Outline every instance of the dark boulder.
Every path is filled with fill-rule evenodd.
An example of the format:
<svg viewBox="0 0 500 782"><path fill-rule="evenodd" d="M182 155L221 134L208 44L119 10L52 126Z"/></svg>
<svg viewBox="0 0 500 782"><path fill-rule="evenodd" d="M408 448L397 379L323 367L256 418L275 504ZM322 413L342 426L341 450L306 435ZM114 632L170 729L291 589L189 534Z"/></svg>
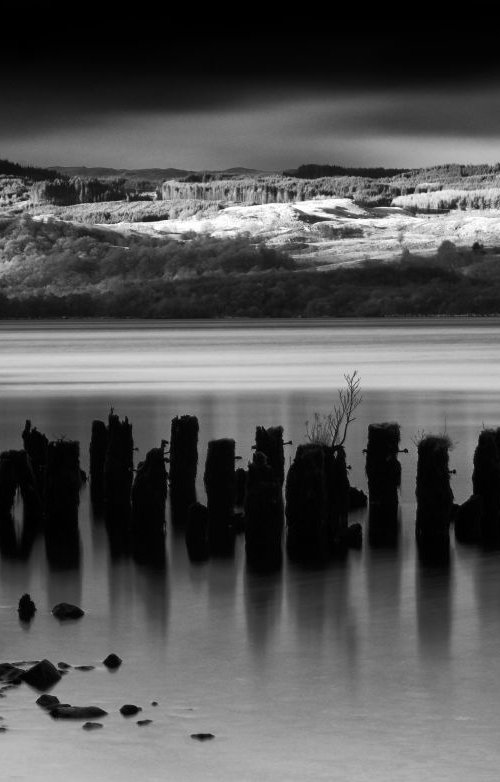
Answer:
<svg viewBox="0 0 500 782"><path fill-rule="evenodd" d="M194 733L196 734L191 734L191 738L200 741L205 741L210 740L215 738L215 735L210 733Z"/></svg>
<svg viewBox="0 0 500 782"><path fill-rule="evenodd" d="M61 678L61 674L53 664L49 660L44 659L23 673L22 679L31 686L41 691L49 689L57 683Z"/></svg>
<svg viewBox="0 0 500 782"><path fill-rule="evenodd" d="M23 621L27 622L32 619L36 611L36 607L29 594L25 593L19 600L18 609L19 618Z"/></svg>
<svg viewBox="0 0 500 782"><path fill-rule="evenodd" d="M60 704L49 711L51 716L56 719L91 719L107 715L106 711L99 707L93 706L73 706L65 704Z"/></svg>
<svg viewBox="0 0 500 782"><path fill-rule="evenodd" d="M51 709L60 704L59 699L55 696L47 694L42 694L36 701L37 704L43 708L47 709Z"/></svg>
<svg viewBox="0 0 500 782"><path fill-rule="evenodd" d="M72 619L77 619L82 617L85 613L80 607L67 603L60 603L55 606L52 610L52 614L57 618L61 620Z"/></svg>
<svg viewBox="0 0 500 782"><path fill-rule="evenodd" d="M111 652L103 661L103 665L110 669L115 669L119 667L122 663L122 659L117 655Z"/></svg>
<svg viewBox="0 0 500 782"><path fill-rule="evenodd" d="M120 709L120 713L124 716L132 716L136 714L141 711L142 711L142 708L132 704L124 704Z"/></svg>

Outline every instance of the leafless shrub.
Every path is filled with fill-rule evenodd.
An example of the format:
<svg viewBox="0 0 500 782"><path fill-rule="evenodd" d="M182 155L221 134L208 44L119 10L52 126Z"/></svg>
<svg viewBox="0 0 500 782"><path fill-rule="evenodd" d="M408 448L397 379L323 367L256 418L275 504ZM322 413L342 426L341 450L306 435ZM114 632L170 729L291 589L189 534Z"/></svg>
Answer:
<svg viewBox="0 0 500 782"><path fill-rule="evenodd" d="M330 413L321 415L315 411L312 422L306 421L306 434L309 441L316 444L337 448L344 445L349 425L355 420L354 412L362 401L359 373L355 370L352 374L344 374L345 386L339 389L337 402Z"/></svg>

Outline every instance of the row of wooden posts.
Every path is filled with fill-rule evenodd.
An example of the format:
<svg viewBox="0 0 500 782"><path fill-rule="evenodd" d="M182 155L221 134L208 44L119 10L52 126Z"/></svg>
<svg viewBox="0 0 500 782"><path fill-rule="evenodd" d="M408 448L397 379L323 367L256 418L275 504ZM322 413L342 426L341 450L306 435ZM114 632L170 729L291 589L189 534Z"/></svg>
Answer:
<svg viewBox="0 0 500 782"><path fill-rule="evenodd" d="M134 471L134 445L131 422L119 418L112 409L107 422L93 421L90 446L90 489L93 508L103 514L114 539L132 537L136 551L145 556L162 548L168 486L174 524L183 525L190 559L201 561L212 555L230 555L237 531L244 531L248 563L259 569L273 569L281 564L283 532L286 518L286 550L291 559L306 562L323 562L361 544L361 525L348 523L349 510L368 504L364 493L350 486L344 448L310 442L299 446L285 480L285 454L282 427L257 427L253 459L246 469L236 469L235 441L227 438L209 441L204 474L207 505L196 502L199 427L197 417L186 415L172 419L170 441L150 450ZM430 560L445 561L449 551L449 528L453 521L458 540L497 545L500 539L500 430L482 430L474 456L473 496L461 506L455 506L450 483L449 456L450 442L446 436L424 436L418 444L416 537L421 555ZM80 488L86 477L80 469L78 442L61 439L51 442L27 421L22 436L24 448L0 453L0 535L12 520L17 490L23 497L25 535L43 526L48 552L65 562L78 535L78 512ZM400 426L395 423L370 424L365 458L369 495L369 531L371 542L389 544L397 539L400 477Z"/></svg>

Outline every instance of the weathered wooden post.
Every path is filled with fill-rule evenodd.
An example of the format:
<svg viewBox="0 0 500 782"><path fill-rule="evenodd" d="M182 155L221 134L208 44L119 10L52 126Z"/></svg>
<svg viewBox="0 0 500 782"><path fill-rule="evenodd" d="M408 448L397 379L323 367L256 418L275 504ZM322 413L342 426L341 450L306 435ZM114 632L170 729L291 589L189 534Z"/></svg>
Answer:
<svg viewBox="0 0 500 782"><path fill-rule="evenodd" d="M24 450L17 451L13 450L0 454L0 548L5 555L17 558L24 558L29 555L42 518L42 506L35 480L27 454ZM23 511L22 530L19 540L16 534L13 515L16 494L20 489L23 502Z"/></svg>
<svg viewBox="0 0 500 782"><path fill-rule="evenodd" d="M234 531L232 523L234 511L236 482L235 477L235 443L233 439L226 438L209 441L204 477L204 481L207 497L208 518L209 522L208 529L209 546L211 554L218 554L222 555L231 553L234 545Z"/></svg>
<svg viewBox="0 0 500 782"><path fill-rule="evenodd" d="M429 435L423 437L418 444L418 455L416 489L417 506L416 537L420 553L424 561L435 562L447 561L449 554L449 529L453 505L453 493L450 485L449 452L451 445L450 439L445 435Z"/></svg>
<svg viewBox="0 0 500 782"><path fill-rule="evenodd" d="M285 492L286 496L287 552L292 560L319 562L326 560L328 553L328 535L327 510L328 500L325 476L325 451L323 446L312 443L299 445L293 462L288 472Z"/></svg>
<svg viewBox="0 0 500 782"><path fill-rule="evenodd" d="M198 445L199 425L197 417L188 415L183 415L172 420L171 426L169 479L171 494L172 520L176 523L185 523L187 519L187 513L189 506L196 502L196 481L198 462Z"/></svg>
<svg viewBox="0 0 500 782"><path fill-rule="evenodd" d="M45 486L45 474L47 462L48 442L48 438L34 427L32 429L31 420L26 420L24 429L22 435L24 449L28 455L31 466L35 479L38 488L39 496L43 497Z"/></svg>
<svg viewBox="0 0 500 782"><path fill-rule="evenodd" d="M132 434L132 426L129 422L127 416L122 422L117 415L111 412L108 421L108 442L104 466L104 493L106 517L110 523L120 522L124 527L128 525L130 519L131 501L131 492L133 477L133 452L134 446Z"/></svg>
<svg viewBox="0 0 500 782"><path fill-rule="evenodd" d="M243 468L236 468L235 476L236 484L235 500L235 504L239 509L243 506L245 498L246 489L248 472Z"/></svg>
<svg viewBox="0 0 500 782"><path fill-rule="evenodd" d="M165 465L165 443L161 447L152 449L146 454L145 460L139 463L132 486L131 496L132 504L132 532L133 554L135 559L138 563L152 565L163 568L166 561L165 536L165 517L167 493L167 473Z"/></svg>
<svg viewBox="0 0 500 782"><path fill-rule="evenodd" d="M279 568L282 562L283 503L282 488L279 477L268 462L266 455L260 451L256 451L253 457L253 462L249 465L246 492L244 505L245 519L245 535L247 560L250 566L258 570L271 570Z"/></svg>
<svg viewBox="0 0 500 782"><path fill-rule="evenodd" d="M59 565L66 566L74 564L79 549L78 522L79 495L81 483L81 476L79 458L79 442L73 441L58 440L49 443L47 454L47 462L45 488L45 532L47 553L50 560Z"/></svg>
<svg viewBox="0 0 500 782"><path fill-rule="evenodd" d="M393 544L397 541L398 529L398 519L399 491L401 480L401 465L398 459L400 439L400 428L398 423L388 422L389 423L370 424L368 428L368 442L366 452L366 473L368 481L369 499L369 540L372 545L385 544Z"/></svg>
<svg viewBox="0 0 500 782"><path fill-rule="evenodd" d="M324 446L327 498L327 512L329 547L331 555L343 555L350 544L350 539L348 523L348 515L350 504L350 489L345 449L340 445L335 447ZM357 529L359 525L353 525Z"/></svg>
<svg viewBox="0 0 500 782"><path fill-rule="evenodd" d="M201 562L207 560L209 556L209 542L208 535L209 523L208 510L206 506L198 502L196 502L189 507L188 511L185 538L188 555L191 561L196 562Z"/></svg>
<svg viewBox="0 0 500 782"><path fill-rule="evenodd" d="M498 438L498 430L486 429L480 433L474 455L474 466L472 479L473 489L473 494L481 498L480 532L483 543L494 546L500 544L500 456Z"/></svg>
<svg viewBox="0 0 500 782"><path fill-rule="evenodd" d="M19 484L19 480L17 464L19 457L19 452L14 450L0 452L0 521L5 520L9 520L12 514L15 499Z"/></svg>
<svg viewBox="0 0 500 782"><path fill-rule="evenodd" d="M90 456L90 490L92 503L97 510L104 505L104 475L106 455L108 444L108 430L104 421L95 419L92 423L92 428L89 452Z"/></svg>
<svg viewBox="0 0 500 782"><path fill-rule="evenodd" d="M256 427L255 446L255 450L264 454L275 478L283 487L285 472L285 463L283 433L283 427L279 426L266 428L261 426Z"/></svg>
<svg viewBox="0 0 500 782"><path fill-rule="evenodd" d="M164 447L151 449L146 455L145 460L138 465L132 488L132 512L134 525L141 529L163 529L165 522L165 509L167 494L167 472L165 466L165 454Z"/></svg>

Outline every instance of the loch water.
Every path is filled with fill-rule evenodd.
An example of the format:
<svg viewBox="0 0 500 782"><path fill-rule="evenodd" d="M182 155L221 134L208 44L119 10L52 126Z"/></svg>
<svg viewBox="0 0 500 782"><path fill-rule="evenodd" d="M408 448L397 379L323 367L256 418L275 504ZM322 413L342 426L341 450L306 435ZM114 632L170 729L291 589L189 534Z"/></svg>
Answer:
<svg viewBox="0 0 500 782"><path fill-rule="evenodd" d="M402 445L401 528L395 548L371 548L366 534L362 550L323 569L304 569L285 561L280 573L260 576L246 568L243 538L238 537L234 557L195 565L187 557L183 535L167 521L165 566L144 566L111 550L104 522L91 511L88 487L81 490L79 563L57 569L47 561L43 537L37 537L26 557L0 550L0 661L47 659L96 667L89 671L71 670L52 691L63 703L99 705L109 712L101 731L84 732L79 722L54 721L34 703L39 694L24 684L0 697L0 759L2 780L96 781L251 782L304 782L308 780L488 781L497 779L500 760L500 552L453 544L448 568L422 568L417 559L414 540L416 440L422 432L447 432L454 444L451 457L453 492L458 503L470 496L473 452L482 426L500 426L500 320L443 320L216 323L105 322L7 323L0 324L0 449L20 448L25 418L53 439L62 436L80 441L82 466L87 469L91 420L106 417L110 407L132 421L137 461L169 435L171 418L189 412L200 420L198 494L203 501L203 469L208 439L233 436L244 465L251 457L256 425L284 426L287 465L306 434L305 421L330 410L345 373L358 369L364 397L346 441L351 483L366 490L363 453L369 423L394 420L402 424ZM51 616L50 607L61 601L75 602L87 611L80 621L60 623ZM39 608L31 625L20 625L16 610L18 598L28 590ZM108 672L100 662L112 651L125 660L118 672ZM126 702L143 707L137 718L123 718L117 709ZM199 744L189 736L202 731L215 734L215 740ZM135 724L138 718L153 720L145 728ZM364 511L352 515L366 527Z"/></svg>

